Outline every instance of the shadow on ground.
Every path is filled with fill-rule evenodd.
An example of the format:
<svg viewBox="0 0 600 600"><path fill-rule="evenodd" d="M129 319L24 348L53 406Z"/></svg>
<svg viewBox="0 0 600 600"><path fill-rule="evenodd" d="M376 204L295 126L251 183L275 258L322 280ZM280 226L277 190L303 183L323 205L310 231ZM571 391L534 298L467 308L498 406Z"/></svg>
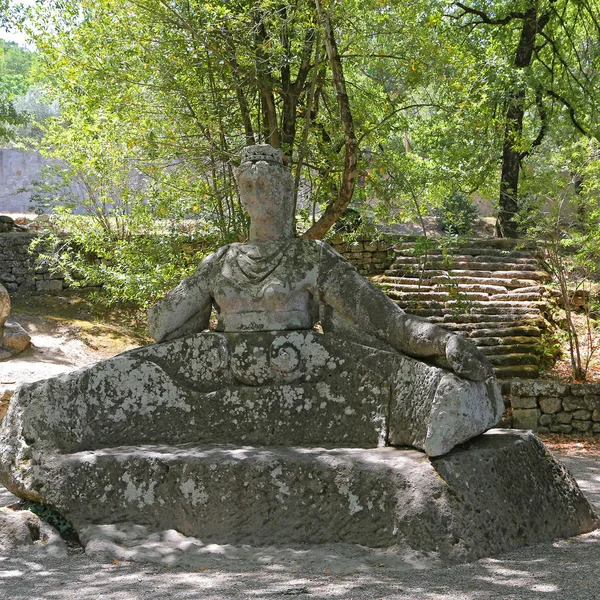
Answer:
<svg viewBox="0 0 600 600"><path fill-rule="evenodd" d="M600 531L574 539L531 547L496 558L483 559L475 563L438 569L391 572L387 569L367 569L358 561L353 565L355 572L333 573L318 567L314 560L303 557L285 562L272 561L268 551L260 550L242 559L223 556L219 565L201 567L192 571L126 564L99 565L90 562L81 554L62 562L15 556L0 556L0 597L13 600L62 599L93 600L136 600L155 598L174 600L222 600L286 598L296 596L300 598L357 600L386 598L392 600L480 600L484 599L523 600L544 598L550 600L586 600L600 598L600 586L597 575L600 564ZM327 562L335 563L335 556L330 555Z"/></svg>

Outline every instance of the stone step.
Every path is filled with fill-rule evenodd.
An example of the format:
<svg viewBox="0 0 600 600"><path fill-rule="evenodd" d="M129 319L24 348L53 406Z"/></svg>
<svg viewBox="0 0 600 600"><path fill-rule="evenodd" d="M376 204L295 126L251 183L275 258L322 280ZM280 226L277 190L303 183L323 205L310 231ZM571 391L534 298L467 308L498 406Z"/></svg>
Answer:
<svg viewBox="0 0 600 600"><path fill-rule="evenodd" d="M536 319L542 316L541 311L536 306L528 307L500 308L497 307L473 306L467 315L461 314L455 317L461 319L467 317L480 318L484 319L489 316L491 320L504 319L508 320L519 319ZM411 308L409 313L426 318L450 318L450 316L456 315L456 311L451 308L423 308L417 309Z"/></svg>
<svg viewBox="0 0 600 600"><path fill-rule="evenodd" d="M467 332L471 336L476 334L470 332L480 331L503 330L501 331L511 330L515 328L528 327L533 327L541 329L542 323L538 320L520 320L511 322L503 321L499 321L467 322L463 323L451 321L438 321L437 324L449 330L456 332Z"/></svg>
<svg viewBox="0 0 600 600"><path fill-rule="evenodd" d="M470 312L473 312L482 307L486 307L490 309L497 308L525 308L528 310L535 308L542 310L546 307L546 303L542 301L516 301L512 302L500 301L476 301L470 302ZM422 301L418 303L420 309L451 309L463 304L453 300L448 302L432 301ZM410 313L411 311L405 308L410 304L394 299L390 293L390 297L402 308Z"/></svg>
<svg viewBox="0 0 600 600"><path fill-rule="evenodd" d="M439 283L431 285L415 284L414 279L411 284L386 283L386 282L376 284L384 291L394 290L400 292L417 292L421 291L442 292L446 291L459 292L478 292L488 294L500 294L507 293L507 288L502 286L479 284L464 284L460 283L456 284L443 283Z"/></svg>
<svg viewBox="0 0 600 600"><path fill-rule="evenodd" d="M501 328L476 329L469 332L468 337L471 338L496 338L501 337L505 339L512 337L541 337L542 332L540 328L535 326L519 326L515 327Z"/></svg>
<svg viewBox="0 0 600 600"><path fill-rule="evenodd" d="M433 300L440 301L456 300L456 295L449 292L437 291L413 292L401 292L392 289L385 292L393 299L401 300L406 302L415 301L429 301ZM464 292L460 294L462 300L479 300L483 301L489 298L487 294L479 292Z"/></svg>
<svg viewBox="0 0 600 600"><path fill-rule="evenodd" d="M488 314L470 314L456 315L449 313L442 316L430 316L427 321L442 325L461 325L466 324L477 325L510 324L530 324L543 327L544 321L540 314L513 314L509 315L503 314L498 315Z"/></svg>
<svg viewBox="0 0 600 600"><path fill-rule="evenodd" d="M533 302L542 300L542 295L537 293L528 294L524 293L518 294L507 293L503 294L488 294L484 292L467 291L458 289L449 291L443 291L439 288L434 290L423 289L412 291L405 291L395 288L389 288L384 290L387 295L393 299L403 302L417 302L437 300L442 302L451 300L462 301L461 302L478 300L483 301L489 300L494 301L516 301L520 302L531 301Z"/></svg>
<svg viewBox="0 0 600 600"><path fill-rule="evenodd" d="M498 379L510 379L514 378L533 379L539 377L539 371L537 366L531 365L515 365L511 366L501 366L495 368L495 372Z"/></svg>
<svg viewBox="0 0 600 600"><path fill-rule="evenodd" d="M527 345L534 346L539 344L539 338L531 336L520 336L516 335L512 336L493 336L492 335L485 337L479 337L471 339L474 344L481 349L482 347L489 346L500 346L523 345Z"/></svg>
<svg viewBox="0 0 600 600"><path fill-rule="evenodd" d="M515 288L539 285L539 281L544 282L550 280L550 276L546 273L542 271L496 271L474 270L456 270L426 269L422 271L407 269L399 269L389 268L384 274L390 277L415 278L420 278L424 280L431 280L435 283L444 283L452 279L460 279L461 283L483 283L491 285L497 285Z"/></svg>
<svg viewBox="0 0 600 600"><path fill-rule="evenodd" d="M539 363L539 356L532 354L512 354L498 355L489 355L488 358L494 367L501 367L519 365L532 365L537 366Z"/></svg>
<svg viewBox="0 0 600 600"><path fill-rule="evenodd" d="M420 278L413 273L406 276L402 276L390 275L388 270L386 275L381 275L370 278L373 283L386 285L390 284L411 285L417 285L416 280L423 286L432 286L438 284L444 285L451 284L489 285L511 289L518 289L528 287L535 287L539 285L539 281L517 278L504 279L494 277L490 278L478 277L464 277L458 278L447 275Z"/></svg>
<svg viewBox="0 0 600 600"><path fill-rule="evenodd" d="M428 256L424 263L417 257L408 257L399 256L395 260L391 268L399 269L403 267L415 268L418 269L424 264L426 269L441 268L445 270L466 269L490 271L539 271L540 267L538 261L518 263L506 260L500 261L495 261L477 260L470 257L450 256L452 257L434 256Z"/></svg>
<svg viewBox="0 0 600 600"><path fill-rule="evenodd" d="M463 240L461 243L451 244L446 246L457 248L464 248L468 247L472 248L483 249L477 251L530 251L534 252L538 250L536 243L528 240L518 240L506 238L472 238ZM405 236L401 242L397 245L400 247L413 247L417 245L422 245L423 240L422 236ZM434 238L429 240L434 249L440 245Z"/></svg>
<svg viewBox="0 0 600 600"><path fill-rule="evenodd" d="M519 262L524 261L533 264L539 264L539 260L535 252L527 251L505 251L494 249L468 248L459 248L456 254L444 253L437 249L430 250L427 254L428 257L436 257L446 258L449 256L459 256L466 259L479 260L487 260L490 262ZM414 247L406 248L402 246L394 247L395 256L411 257L418 259L425 256L423 252L415 253Z"/></svg>
<svg viewBox="0 0 600 600"><path fill-rule="evenodd" d="M485 346L479 345L480 340L476 340L478 343L478 349L488 357L512 354L522 354L537 355L537 343L529 344L513 344L507 345ZM536 338L529 338L537 341Z"/></svg>
<svg viewBox="0 0 600 600"><path fill-rule="evenodd" d="M42 458L41 475L33 474L32 483L45 494L45 502L54 506L73 522L90 554L97 540L106 552L115 545L135 548L135 533L143 532L145 541L136 541L146 555L161 544L161 532L175 530L196 555L205 551L204 544L247 544L258 547L297 544L354 544L454 563L473 560L507 551L526 543L550 542L558 536L568 537L594 529L593 510L556 461L529 432L497 430L477 437L446 456L430 460L424 453L404 448L344 449L217 446L127 446L61 456L53 461Z"/></svg>
<svg viewBox="0 0 600 600"><path fill-rule="evenodd" d="M542 299L542 293L516 293L518 294L512 293L500 294L494 294L489 296L490 300L503 301L509 301L513 300L524 301L538 301Z"/></svg>

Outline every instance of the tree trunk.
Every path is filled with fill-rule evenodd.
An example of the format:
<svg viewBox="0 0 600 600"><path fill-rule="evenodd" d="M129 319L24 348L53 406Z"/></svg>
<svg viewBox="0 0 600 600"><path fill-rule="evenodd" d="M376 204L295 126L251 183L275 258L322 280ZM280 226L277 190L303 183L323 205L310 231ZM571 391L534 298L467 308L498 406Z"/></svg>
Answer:
<svg viewBox="0 0 600 600"><path fill-rule="evenodd" d="M316 0L315 3L319 19L323 25L325 36L324 42L332 72L333 81L337 96L340 117L344 131L345 159L341 185L336 199L328 205L322 216L304 233L304 237L311 239L319 239L323 237L344 212L348 206L353 196L357 172L358 152L358 142L355 135L354 126L341 60L329 16L322 6L320 0Z"/></svg>
<svg viewBox="0 0 600 600"><path fill-rule="evenodd" d="M517 238L519 231L515 219L519 206L518 189L521 166L521 151L518 146L523 133L523 120L525 111L526 95L524 89L518 89L509 95L505 117L504 138L500 187L498 223L497 229L500 237ZM544 13L540 18L533 0L532 5L526 12L523 20L520 38L515 54L514 65L518 70L523 69L531 65L537 35L542 31L549 19L549 13Z"/></svg>

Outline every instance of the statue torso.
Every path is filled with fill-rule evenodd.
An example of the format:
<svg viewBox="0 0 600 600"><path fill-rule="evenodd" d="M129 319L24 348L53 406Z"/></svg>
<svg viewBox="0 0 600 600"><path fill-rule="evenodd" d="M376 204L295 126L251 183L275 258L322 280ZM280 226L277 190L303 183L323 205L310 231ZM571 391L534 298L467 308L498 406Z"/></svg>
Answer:
<svg viewBox="0 0 600 600"><path fill-rule="evenodd" d="M218 331L268 331L312 328L318 319L318 305L314 297L320 256L320 246L314 242L298 239L287 239L268 242L231 244L221 257L211 279L211 291L219 313Z"/></svg>

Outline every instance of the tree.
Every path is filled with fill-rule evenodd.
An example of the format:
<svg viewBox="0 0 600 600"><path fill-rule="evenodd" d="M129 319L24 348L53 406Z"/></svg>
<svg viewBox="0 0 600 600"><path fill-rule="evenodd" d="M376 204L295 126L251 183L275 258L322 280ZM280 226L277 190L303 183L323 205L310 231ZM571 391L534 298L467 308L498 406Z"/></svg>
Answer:
<svg viewBox="0 0 600 600"><path fill-rule="evenodd" d="M234 185L232 163L242 145L264 140L282 149L295 175L296 189L309 189L312 206L300 202L298 227L311 237L322 237L352 200L357 179L361 181L360 202L367 196L367 186L377 180L386 181L396 154L383 131L405 130L405 110L428 103L427 98L411 98L411 90L421 84L411 56L425 43L435 21L422 28L429 18L424 11L431 3L334 2L302 0L287 4L269 0L167 2L159 0L96 1L55 0L41 4L36 42L42 54L42 68L53 83L67 124L71 114L93 113L98 110L117 115L122 123L129 123L143 163L183 163L205 175L210 195L227 234L239 235L243 221ZM362 158L369 155L383 163L375 169ZM397 189L381 184L377 194L396 193ZM381 153L371 151L380 144L385 148Z"/></svg>
<svg viewBox="0 0 600 600"><path fill-rule="evenodd" d="M594 41L600 33L600 7L592 1L556 0L522 0L516 3L500 1L483 3L475 1L468 4L455 1L450 15L470 36L481 37L483 31L487 43L494 40L509 51L512 73L503 102L503 134L498 221L500 235L515 237L519 234L515 217L519 208L519 182L523 163L541 143L554 124L566 112L574 129L584 136L597 136L598 97L598 54ZM537 124L537 132L532 129Z"/></svg>
<svg viewBox="0 0 600 600"><path fill-rule="evenodd" d="M23 114L19 113L15 107L15 100L20 96L26 93L31 84L30 72L35 59L35 53L19 47L16 43L0 40L0 141L5 142L13 137L15 127L24 123L26 118Z"/></svg>

